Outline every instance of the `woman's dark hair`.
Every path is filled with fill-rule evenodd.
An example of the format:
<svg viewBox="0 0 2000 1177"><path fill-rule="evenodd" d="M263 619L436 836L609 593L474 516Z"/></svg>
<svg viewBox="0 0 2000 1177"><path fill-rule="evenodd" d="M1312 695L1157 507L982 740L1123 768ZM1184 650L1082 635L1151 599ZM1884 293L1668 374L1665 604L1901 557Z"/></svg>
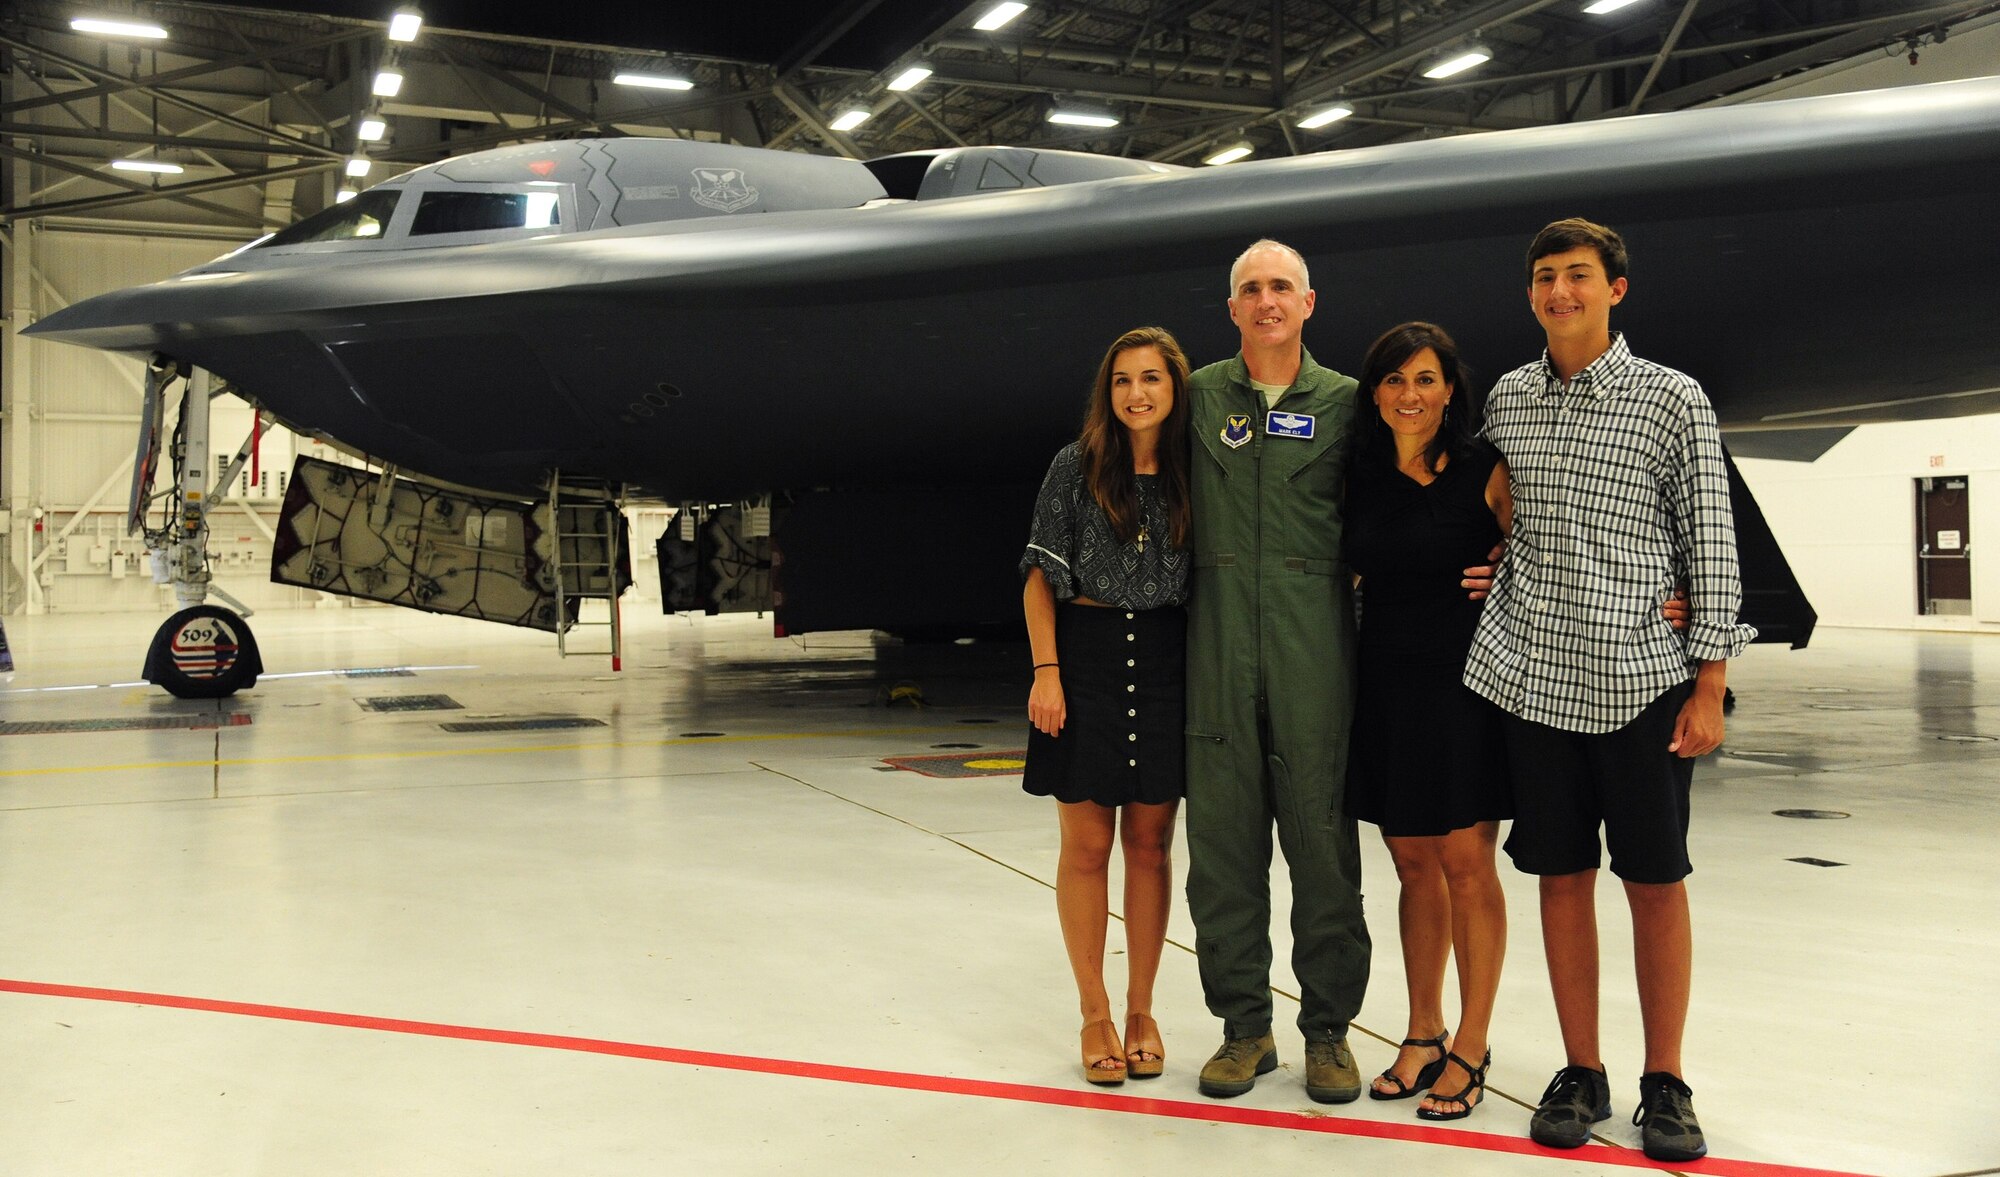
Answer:
<svg viewBox="0 0 2000 1177"><path fill-rule="evenodd" d="M1437 356L1441 376L1451 392L1439 430L1423 452L1426 468L1433 476L1441 471L1440 461L1447 455L1454 461L1468 454L1477 440L1480 414L1479 396L1469 383L1469 371L1460 360L1457 345L1442 327L1426 322L1408 322L1389 329L1370 346L1359 376L1360 394L1365 403L1359 408L1355 444L1355 468L1368 476L1396 468L1396 449L1392 431L1375 404L1375 392L1382 381L1427 347Z"/></svg>
<svg viewBox="0 0 2000 1177"><path fill-rule="evenodd" d="M1175 403L1159 428L1157 460L1163 501L1172 524L1171 544L1185 548L1190 534L1188 400L1189 364L1181 347L1170 333L1159 327L1143 327L1126 332L1113 343L1100 363L1079 441L1085 486L1105 513L1118 540L1130 543L1141 525L1130 436L1113 411L1111 385L1114 366L1120 353L1139 348L1156 347L1166 363Z"/></svg>

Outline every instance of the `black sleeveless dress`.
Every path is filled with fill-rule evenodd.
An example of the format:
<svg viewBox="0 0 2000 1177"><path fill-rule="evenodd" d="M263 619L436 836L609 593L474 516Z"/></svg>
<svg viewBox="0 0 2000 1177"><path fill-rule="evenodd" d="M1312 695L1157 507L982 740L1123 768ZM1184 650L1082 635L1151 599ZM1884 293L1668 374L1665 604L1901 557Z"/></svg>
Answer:
<svg viewBox="0 0 2000 1177"><path fill-rule="evenodd" d="M1347 778L1348 814L1379 825L1390 836L1434 836L1513 814L1504 756L1502 711L1462 684L1463 669L1483 602L1469 600L1461 584L1463 568L1483 564L1501 532L1483 496L1499 454L1482 441L1474 452L1454 461L1427 487L1390 468L1350 474L1345 545L1349 564L1363 579L1356 704Z"/></svg>

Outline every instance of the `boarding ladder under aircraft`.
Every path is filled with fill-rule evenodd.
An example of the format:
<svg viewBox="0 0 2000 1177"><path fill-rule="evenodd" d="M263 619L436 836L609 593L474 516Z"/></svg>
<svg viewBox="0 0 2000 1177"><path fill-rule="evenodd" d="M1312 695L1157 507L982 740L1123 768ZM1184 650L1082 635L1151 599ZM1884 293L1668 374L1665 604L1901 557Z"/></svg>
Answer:
<svg viewBox="0 0 2000 1177"><path fill-rule="evenodd" d="M547 521L554 540L550 561L558 618L574 620L559 620L556 629L558 651L563 656L609 654L614 672L622 669L622 631L618 597L621 586L623 522L622 487L602 481L567 480L556 470L550 477ZM609 649L572 649L575 630L605 628L609 639ZM602 602L602 616L590 616L598 611L592 602Z"/></svg>

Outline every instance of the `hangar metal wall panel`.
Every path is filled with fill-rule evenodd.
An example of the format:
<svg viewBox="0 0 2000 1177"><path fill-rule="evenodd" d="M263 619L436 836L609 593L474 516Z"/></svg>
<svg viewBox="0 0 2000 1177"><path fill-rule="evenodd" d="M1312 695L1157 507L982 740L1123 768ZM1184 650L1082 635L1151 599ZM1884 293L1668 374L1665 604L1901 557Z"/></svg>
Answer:
<svg viewBox="0 0 2000 1177"><path fill-rule="evenodd" d="M152 584L141 541L124 535L129 476L119 471L134 453L144 376L140 359L39 341L31 345L30 368L38 419L29 425L35 500L46 512L39 549L49 552L42 569L48 607L57 611L159 611L171 603L165 591ZM93 295L162 279L234 249L230 241L49 230L36 237L36 313L41 314ZM260 481L251 483L246 470L229 491L249 498L249 507L224 504L211 519L217 582L256 608L292 606L318 596L268 582L269 541L264 537L283 492L278 473L290 470L298 440L286 430L267 430L260 445ZM215 453L227 459L250 429L252 410L240 400L226 398L216 403L211 421Z"/></svg>
<svg viewBox="0 0 2000 1177"><path fill-rule="evenodd" d="M37 236L36 263L44 282L38 284L38 313L47 313L62 305L107 292L156 281L225 253L235 246L225 242L55 231L46 231ZM37 347L34 364L39 397L48 412L136 414L139 401L133 390L143 378L139 361L79 347L52 345Z"/></svg>
<svg viewBox="0 0 2000 1177"><path fill-rule="evenodd" d="M2000 496L2000 414L1955 419L1862 426L1812 464L1746 459L1738 465L1825 626L2000 630ZM1919 617L1914 579L1915 530L1912 488L1914 479L1946 476L1969 478L1972 504L1973 618Z"/></svg>

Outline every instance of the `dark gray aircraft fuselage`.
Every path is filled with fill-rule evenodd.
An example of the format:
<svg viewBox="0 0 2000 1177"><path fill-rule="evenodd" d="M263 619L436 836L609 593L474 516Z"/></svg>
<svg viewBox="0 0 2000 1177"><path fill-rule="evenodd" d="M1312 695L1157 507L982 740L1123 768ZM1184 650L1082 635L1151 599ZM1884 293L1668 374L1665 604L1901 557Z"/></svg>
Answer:
<svg viewBox="0 0 2000 1177"><path fill-rule="evenodd" d="M532 491L551 467L611 478L671 499L723 499L788 488L1030 482L1075 427L1100 349L1126 327L1155 322L1179 333L1198 363L1227 356L1236 344L1224 307L1227 264L1253 238L1275 236L1305 253L1320 300L1306 342L1322 364L1351 370L1371 336L1401 319L1428 318L1452 329L1484 382L1540 350L1525 294L1524 243L1547 220L1581 214L1619 227L1633 247L1632 290L1616 317L1641 353L1696 375L1729 428L1817 427L2000 408L2000 351L1990 344L2000 252L2000 80L1976 81L1499 133L1187 171L1103 161L1135 175L981 192L969 157L940 184L943 155L876 169L894 184L931 168L917 200L857 207L889 193L863 163L679 141L537 144L435 165L363 194L403 193L375 238L250 249L164 282L90 299L35 324L31 334L137 354L160 353L210 369L296 427L414 471L496 491ZM431 190L529 192L540 183L560 224L482 232L408 235L415 200ZM1032 183L1033 152L1002 157L1001 182Z"/></svg>
<svg viewBox="0 0 2000 1177"><path fill-rule="evenodd" d="M533 144L449 160L398 177L258 244L164 282L92 298L39 322L30 334L208 368L291 426L414 474L531 498L556 470L676 501L731 501L776 495L772 606L781 631L875 627L929 633L1020 618L1013 576L1029 498L1052 452L1074 435L1101 349L1128 327L1156 323L1177 332L1198 364L1236 350L1224 303L1229 263L1253 239L1275 236L1304 253L1319 300L1305 340L1320 363L1352 370L1371 337L1398 321L1428 318L1454 331L1481 387L1542 348L1527 302L1524 246L1545 222L1580 214L1618 227L1634 251L1630 291L1614 318L1640 353L1698 377L1738 452L1814 455L1853 424L2000 410L2000 351L1989 340L2000 311L2000 78L1436 140L1195 170L1110 158L1009 148L964 148L863 162L685 141L636 139ZM1814 618L1739 478L1735 485L1749 618L1773 639L1803 643Z"/></svg>

